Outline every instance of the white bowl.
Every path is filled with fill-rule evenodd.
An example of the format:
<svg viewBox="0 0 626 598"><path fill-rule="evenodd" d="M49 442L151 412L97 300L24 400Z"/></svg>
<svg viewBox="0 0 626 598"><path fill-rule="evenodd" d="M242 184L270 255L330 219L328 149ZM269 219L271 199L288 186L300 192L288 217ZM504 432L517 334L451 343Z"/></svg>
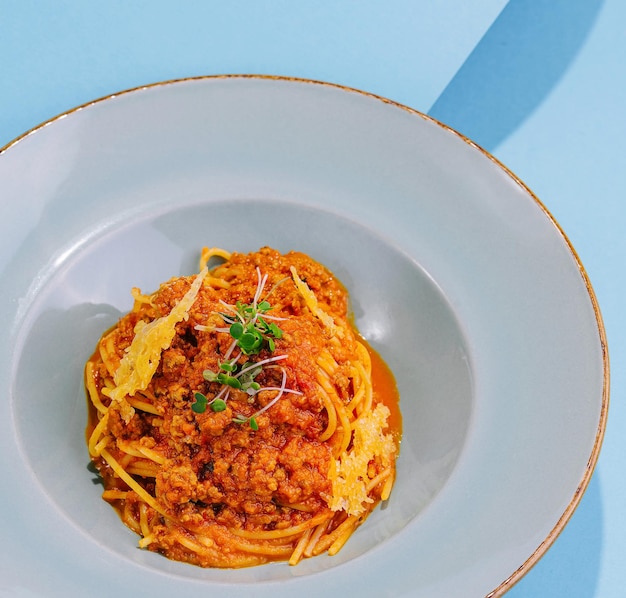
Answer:
<svg viewBox="0 0 626 598"><path fill-rule="evenodd" d="M608 362L603 325L589 281L569 242L539 200L496 160L453 131L412 110L362 92L320 83L271 77L235 76L182 80L129 91L80 107L30 132L0 151L0 272L0 313L8 324L1 342L0 464L6 481L0 502L4 537L0 554L9 574L0 589L64 593L81 590L94 597L148 591L155 596L219 593L227 597L253 591L256 596L326 596L339 586L363 596L479 596L504 593L547 549L571 515L587 485L600 448L608 406ZM137 539L100 498L101 489L89 470L84 435L86 408L81 369L101 333L131 306L130 287L152 290L171 276L195 272L200 246L207 244L248 252L265 245L307 253L333 270L351 292L356 325L396 373L405 428L396 485L388 505L374 513L337 556L309 559L294 568L282 563L241 570L202 570L137 549Z"/></svg>

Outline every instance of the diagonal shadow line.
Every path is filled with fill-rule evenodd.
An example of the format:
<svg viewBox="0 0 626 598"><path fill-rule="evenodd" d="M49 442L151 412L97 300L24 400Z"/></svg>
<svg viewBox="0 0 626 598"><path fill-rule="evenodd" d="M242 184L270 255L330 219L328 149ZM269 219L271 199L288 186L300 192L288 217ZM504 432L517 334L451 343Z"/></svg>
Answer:
<svg viewBox="0 0 626 598"><path fill-rule="evenodd" d="M545 99L564 74L584 43L605 0L510 0L429 111L429 115L462 133L487 150L492 151L524 121Z"/></svg>

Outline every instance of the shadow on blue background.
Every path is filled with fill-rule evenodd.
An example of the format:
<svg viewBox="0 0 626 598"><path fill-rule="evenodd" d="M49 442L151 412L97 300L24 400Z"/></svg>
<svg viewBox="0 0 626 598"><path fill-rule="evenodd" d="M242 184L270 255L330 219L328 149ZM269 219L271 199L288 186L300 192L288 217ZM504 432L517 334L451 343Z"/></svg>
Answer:
<svg viewBox="0 0 626 598"><path fill-rule="evenodd" d="M585 41L603 4L603 0L511 0L498 17L429 111L431 116L457 130L491 152L524 122L558 84ZM553 598L590 598L596 595L603 539L603 519L600 481L596 472L576 512L555 543L529 574L508 592L506 597L517 598L549 596Z"/></svg>
<svg viewBox="0 0 626 598"><path fill-rule="evenodd" d="M464 134L488 151L492 151L532 113L562 77L584 43L604 0L511 0L506 6L429 111L430 115Z"/></svg>

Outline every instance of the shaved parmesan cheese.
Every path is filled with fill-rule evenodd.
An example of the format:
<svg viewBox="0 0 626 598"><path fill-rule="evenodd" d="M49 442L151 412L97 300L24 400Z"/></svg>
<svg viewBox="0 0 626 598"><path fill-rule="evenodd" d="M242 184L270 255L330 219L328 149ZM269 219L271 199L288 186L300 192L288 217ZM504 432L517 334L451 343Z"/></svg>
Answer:
<svg viewBox="0 0 626 598"><path fill-rule="evenodd" d="M334 320L331 315L326 312L319 306L317 298L306 283L302 281L297 272L295 267L291 265L290 269L294 283L300 294L303 297L308 308L323 324L331 333L334 336L343 336L343 331L335 325Z"/></svg>
<svg viewBox="0 0 626 598"><path fill-rule="evenodd" d="M337 459L329 474L332 484L333 494L329 507L335 511L344 510L350 515L359 515L366 510L366 504L374 501L368 496L367 485L370 480L368 476L368 464L377 457L385 465L390 464L395 457L395 443L391 434L385 434L381 431L387 426L387 420L390 414L389 408L382 404L378 404L372 412L363 415L356 423L353 433L353 447Z"/></svg>
<svg viewBox="0 0 626 598"><path fill-rule="evenodd" d="M146 390L159 364L162 351L169 348L174 337L176 325L188 317L188 313L196 298L208 269L204 268L195 278L190 288L174 307L169 314L156 319L151 322L139 321L134 328L135 335L131 344L127 349L114 375L115 388L111 389L103 389L112 399L119 402L121 415L127 423L135 412L126 399L127 396L133 396L137 391Z"/></svg>

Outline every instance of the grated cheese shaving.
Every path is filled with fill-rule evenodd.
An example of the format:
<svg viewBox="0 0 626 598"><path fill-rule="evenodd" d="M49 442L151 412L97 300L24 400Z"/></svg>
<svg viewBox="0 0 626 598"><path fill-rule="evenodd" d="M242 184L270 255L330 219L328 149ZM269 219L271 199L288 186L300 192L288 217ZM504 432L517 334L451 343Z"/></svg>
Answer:
<svg viewBox="0 0 626 598"><path fill-rule="evenodd" d="M390 414L389 408L379 403L373 411L362 416L356 423L354 429L352 449L336 460L329 474L332 482L333 494L329 507L335 511L344 510L350 515L359 515L366 510L366 504L374 502L367 493L368 475L368 463L378 456L384 465L390 464L395 456L395 444L391 435L381 432L387 425L387 420Z"/></svg>
<svg viewBox="0 0 626 598"><path fill-rule="evenodd" d="M290 269L294 283L301 296L303 297L308 308L324 325L331 333L332 336L342 336L342 330L336 327L334 320L331 315L326 312L319 306L317 298L306 283L302 281L297 272L295 267L291 265Z"/></svg>
<svg viewBox="0 0 626 598"><path fill-rule="evenodd" d="M162 351L169 348L175 335L175 328L177 324L188 317L188 313L197 296L208 269L204 268L195 278L190 288L174 307L169 314L156 319L148 323L141 321L137 323L134 330L135 334L131 344L127 349L114 375L115 388L111 389L103 389L103 393L109 394L110 398L120 403L122 417L128 423L134 412L133 408L126 399L127 396L132 396L138 391L145 390L150 382L159 364Z"/></svg>

